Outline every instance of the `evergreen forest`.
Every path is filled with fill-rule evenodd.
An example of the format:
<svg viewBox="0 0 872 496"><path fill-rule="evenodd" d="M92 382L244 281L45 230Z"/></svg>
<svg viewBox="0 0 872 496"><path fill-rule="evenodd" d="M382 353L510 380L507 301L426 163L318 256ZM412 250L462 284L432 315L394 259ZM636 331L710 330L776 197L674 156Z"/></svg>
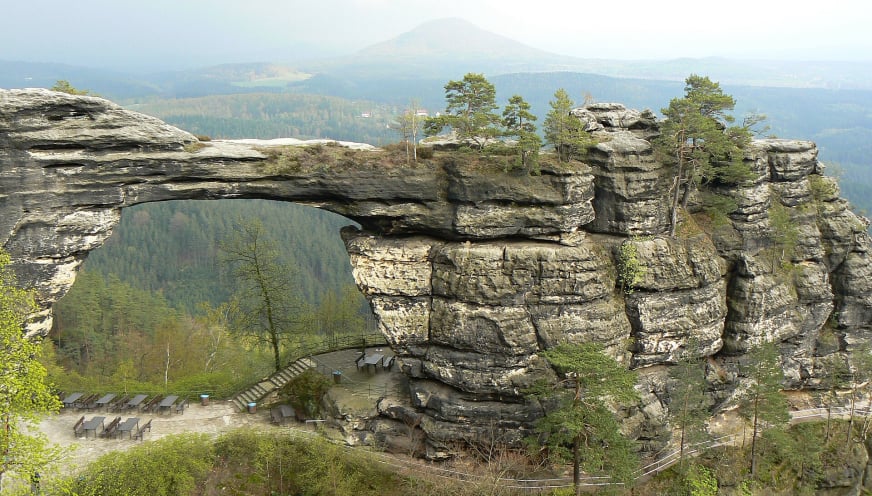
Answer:
<svg viewBox="0 0 872 496"><path fill-rule="evenodd" d="M119 226L103 247L91 253L70 292L56 304L52 341L57 362L67 370L57 370L54 379L63 390L75 388L141 390L211 391L227 396L269 371L268 361L257 346L232 332L231 304L239 284L222 261L220 245L236 235L237 225L260 222L270 241L277 246L281 264L293 270L283 276L290 279L293 295L301 303L296 310L296 341L290 340L286 348L290 353L294 342L326 336L363 333L371 314L367 303L354 284L347 255L338 230L353 222L332 213L300 205L260 200L224 200L220 201L180 201L138 205L124 210ZM250 374L233 373L242 369Z"/></svg>

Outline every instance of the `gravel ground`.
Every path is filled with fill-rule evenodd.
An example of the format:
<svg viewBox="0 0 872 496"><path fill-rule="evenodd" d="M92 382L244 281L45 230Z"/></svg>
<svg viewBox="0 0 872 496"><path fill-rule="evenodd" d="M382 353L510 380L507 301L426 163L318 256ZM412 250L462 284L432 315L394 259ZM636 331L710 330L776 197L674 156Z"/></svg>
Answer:
<svg viewBox="0 0 872 496"><path fill-rule="evenodd" d="M160 414L120 413L97 411L64 411L47 417L38 425L52 443L72 448L72 452L62 466L72 471L84 466L106 453L128 449L143 442L150 442L169 435L184 433L204 433L215 435L240 427L248 427L262 429L281 429L270 422L268 409L259 407L257 413L239 412L230 401L210 401L210 405L202 406L199 401L192 401L183 414L171 413ZM354 362L360 350L346 350L317 356L321 368L343 371L342 381L331 389L330 398L339 405L339 411L354 411L361 415L375 414L375 404L379 397L396 392L401 375L395 367L392 372L383 370L371 371L358 370ZM117 416L121 415L122 421L134 415L140 419L140 426L152 420L151 432L145 432L143 441L129 439L125 436L114 439L74 436L73 427L83 414L87 420L95 416L104 416L106 426ZM308 429L304 423L292 425L299 429ZM385 348L384 353L390 355L390 350Z"/></svg>
<svg viewBox="0 0 872 496"><path fill-rule="evenodd" d="M58 414L47 417L40 424L40 430L46 434L51 443L73 448L70 459L62 465L73 469L83 466L106 453L119 450L125 450L142 442L150 442L169 435L187 432L217 434L237 427L248 426L264 428L273 428L269 422L268 411L259 411L253 414L238 412L230 402L224 401L212 402L206 407L198 403L191 404L183 414L169 413L164 414L118 413L95 411L62 411ZM78 437L74 435L73 427L79 418L84 415L87 420L95 416L106 416L105 425L109 424L116 416L122 416L122 421L134 415L140 419L140 427L151 419L152 425L151 431L145 431L143 441L131 440L126 437L110 438Z"/></svg>

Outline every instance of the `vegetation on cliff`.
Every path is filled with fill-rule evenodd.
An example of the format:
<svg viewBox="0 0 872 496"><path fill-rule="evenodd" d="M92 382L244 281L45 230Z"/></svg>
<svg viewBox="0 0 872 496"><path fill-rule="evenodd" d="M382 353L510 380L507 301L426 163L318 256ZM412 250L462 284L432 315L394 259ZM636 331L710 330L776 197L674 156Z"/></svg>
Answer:
<svg viewBox="0 0 872 496"><path fill-rule="evenodd" d="M632 443L622 434L620 423L612 410L619 405L626 405L639 399L634 387L637 379L636 374L606 355L600 343L586 343L578 345L561 344L542 353L564 379L555 386L547 387L540 385L533 395L544 406L545 414L534 425L539 435L528 440L530 445L554 461L571 463L573 467L573 478L576 494L580 494L582 472L589 474L606 474L616 481L630 482L637 464Z"/></svg>
<svg viewBox="0 0 872 496"><path fill-rule="evenodd" d="M59 458L60 452L57 447L49 444L49 439L35 428L43 414L59 411L60 403L46 379L46 370L39 360L41 350L39 344L25 337L21 331L25 319L34 308L33 293L19 289L15 278L9 266L10 256L0 250L0 354L2 358L0 362L0 493L6 494L3 487L4 478L11 473L24 480L39 476L39 472L47 465Z"/></svg>
<svg viewBox="0 0 872 496"><path fill-rule="evenodd" d="M675 235L679 214L679 207L686 209L690 197L702 186L709 184L735 185L752 177L750 169L743 161L742 149L750 142L751 133L748 127L729 125L735 120L729 112L735 108L735 99L721 90L720 85L706 77L691 75L686 79L685 96L671 100L668 108L661 109L665 117L660 129L660 136L654 141L657 151L667 160L675 164L676 170L672 186L671 219L671 235Z"/></svg>

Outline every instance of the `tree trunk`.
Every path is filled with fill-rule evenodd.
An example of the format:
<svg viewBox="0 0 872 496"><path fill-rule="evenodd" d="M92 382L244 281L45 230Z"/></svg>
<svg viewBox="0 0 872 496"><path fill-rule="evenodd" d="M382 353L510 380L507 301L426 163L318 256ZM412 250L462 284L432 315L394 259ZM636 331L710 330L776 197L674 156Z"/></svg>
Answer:
<svg viewBox="0 0 872 496"><path fill-rule="evenodd" d="M855 392L856 390L856 386L852 386L851 391L851 404L849 418L849 423L847 431L846 440L846 448L850 450L850 443L854 424L855 404L855 400L856 396Z"/></svg>
<svg viewBox="0 0 872 496"><path fill-rule="evenodd" d="M678 218L679 191L681 182L680 175L680 166L679 169L679 175L676 176L674 182L673 187L675 191L673 198L672 204L670 226L670 236L674 237L676 233Z"/></svg>
<svg viewBox="0 0 872 496"><path fill-rule="evenodd" d="M756 393L754 399L754 413L752 434L751 455L751 465L750 467L752 480L756 475L756 446L758 423L758 409L759 393Z"/></svg>
<svg viewBox="0 0 872 496"><path fill-rule="evenodd" d="M170 364L170 345L168 340L166 347L166 352L165 373L165 388L167 387L168 383L168 372Z"/></svg>
<svg viewBox="0 0 872 496"><path fill-rule="evenodd" d="M580 449L580 440L576 438L573 444L573 482L575 490L575 496L581 496L580 473L580 464L581 460Z"/></svg>

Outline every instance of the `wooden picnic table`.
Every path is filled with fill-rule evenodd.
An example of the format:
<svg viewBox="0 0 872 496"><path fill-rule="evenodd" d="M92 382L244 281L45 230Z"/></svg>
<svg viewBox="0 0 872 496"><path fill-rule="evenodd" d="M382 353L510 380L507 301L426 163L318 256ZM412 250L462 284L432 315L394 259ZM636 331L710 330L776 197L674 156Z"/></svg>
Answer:
<svg viewBox="0 0 872 496"><path fill-rule="evenodd" d="M167 411L171 408L179 397L178 395L169 395L160 402L158 406L160 412Z"/></svg>
<svg viewBox="0 0 872 496"><path fill-rule="evenodd" d="M135 396L127 402L126 407L128 409L137 408L148 396L144 394L140 394Z"/></svg>
<svg viewBox="0 0 872 496"><path fill-rule="evenodd" d="M117 396L113 393L108 393L103 396L96 401L97 408L107 407L112 400Z"/></svg>
<svg viewBox="0 0 872 496"><path fill-rule="evenodd" d="M132 439L132 436L135 429L138 429L139 422L140 418L132 417L127 419L118 426L118 431L123 435L124 431L128 433L129 439Z"/></svg>
<svg viewBox="0 0 872 496"><path fill-rule="evenodd" d="M69 395L61 401L66 409L71 407L85 394L81 392L77 392Z"/></svg>
<svg viewBox="0 0 872 496"><path fill-rule="evenodd" d="M105 417L101 416L97 416L89 420L84 423L83 428L86 438L89 431L93 431L96 439L97 436L97 427L105 427L104 423Z"/></svg>
<svg viewBox="0 0 872 496"><path fill-rule="evenodd" d="M374 353L372 354L365 354L363 362L364 368L368 369L370 365L375 370L377 370L377 365L384 359L384 355L380 353Z"/></svg>

